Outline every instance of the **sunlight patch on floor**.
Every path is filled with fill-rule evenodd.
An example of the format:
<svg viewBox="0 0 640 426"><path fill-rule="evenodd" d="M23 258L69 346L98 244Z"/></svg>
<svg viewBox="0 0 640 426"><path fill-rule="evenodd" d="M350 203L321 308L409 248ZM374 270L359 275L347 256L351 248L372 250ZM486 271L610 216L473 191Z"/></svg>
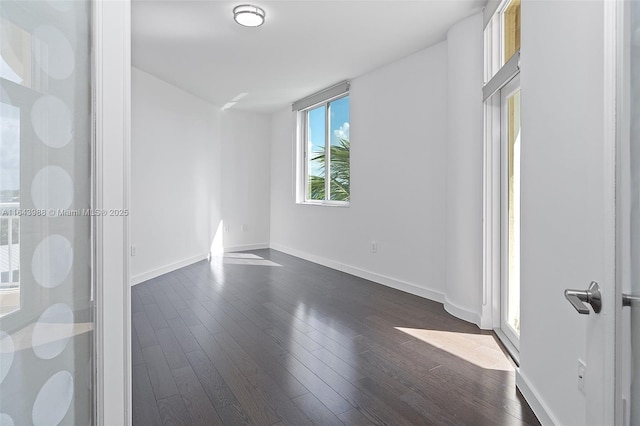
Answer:
<svg viewBox="0 0 640 426"><path fill-rule="evenodd" d="M396 329L435 347L482 368L487 369L506 371L513 371L514 369L510 361L500 348L498 344L492 335L471 334L436 330L411 328L397 327L393 327Z"/></svg>
<svg viewBox="0 0 640 426"><path fill-rule="evenodd" d="M278 267L283 266L270 260L266 259L254 254L248 253L238 253L233 252L229 253L225 253L213 257L218 260L222 260L223 264L241 265L262 266L273 266Z"/></svg>

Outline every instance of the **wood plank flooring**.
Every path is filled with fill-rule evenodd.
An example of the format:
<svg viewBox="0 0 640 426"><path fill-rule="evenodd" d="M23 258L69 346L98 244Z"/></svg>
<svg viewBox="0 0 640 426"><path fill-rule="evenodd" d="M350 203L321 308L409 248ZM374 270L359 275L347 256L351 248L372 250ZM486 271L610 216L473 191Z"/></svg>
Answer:
<svg viewBox="0 0 640 426"><path fill-rule="evenodd" d="M516 389L513 367L492 333L455 318L444 311L443 305L271 250L227 254L223 257L201 262L134 286L132 290L133 425L505 425L540 424Z"/></svg>

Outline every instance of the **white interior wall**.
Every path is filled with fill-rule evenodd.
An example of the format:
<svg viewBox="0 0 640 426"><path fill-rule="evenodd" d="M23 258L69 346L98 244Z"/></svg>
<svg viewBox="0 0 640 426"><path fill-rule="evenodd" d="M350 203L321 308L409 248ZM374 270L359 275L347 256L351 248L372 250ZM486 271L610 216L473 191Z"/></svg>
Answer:
<svg viewBox="0 0 640 426"><path fill-rule="evenodd" d="M295 204L295 160L294 115L289 108L274 114L272 119L271 184L271 247L420 295L442 301L445 288L446 205L447 85L447 45L443 42L355 79L351 83L351 177L352 199L349 207L333 207ZM377 253L370 252L371 241L377 242Z"/></svg>
<svg viewBox="0 0 640 426"><path fill-rule="evenodd" d="M447 34L448 64L447 158L446 201L446 284L445 309L456 316L481 325L483 263L482 225L483 211L483 102L482 95L483 73L483 59L482 14L477 14L463 20L451 27Z"/></svg>
<svg viewBox="0 0 640 426"><path fill-rule="evenodd" d="M270 117L264 114L228 110L222 112L222 213L224 225L223 242L225 251L244 250L269 247L270 207Z"/></svg>
<svg viewBox="0 0 640 426"><path fill-rule="evenodd" d="M137 68L132 68L132 75L131 212L131 244L136 247L136 255L131 258L131 275L134 284L207 257L219 224L222 218L220 112L215 106L181 90Z"/></svg>

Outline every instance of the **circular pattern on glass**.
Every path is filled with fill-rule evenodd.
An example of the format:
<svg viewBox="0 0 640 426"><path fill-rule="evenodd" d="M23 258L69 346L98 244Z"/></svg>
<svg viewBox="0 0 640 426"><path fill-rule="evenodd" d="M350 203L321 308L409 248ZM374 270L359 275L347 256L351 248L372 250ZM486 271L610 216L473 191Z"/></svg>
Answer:
<svg viewBox="0 0 640 426"><path fill-rule="evenodd" d="M63 420L72 402L74 390L73 376L67 371L60 371L49 378L39 391L32 408L32 420L34 425L57 425Z"/></svg>
<svg viewBox="0 0 640 426"><path fill-rule="evenodd" d="M43 50L47 54L35 55L34 58L44 72L49 76L55 79L62 80L71 76L75 67L75 61L74 52L71 45L63 33L58 29L49 25L44 25L35 29L34 34L35 38L42 44Z"/></svg>
<svg viewBox="0 0 640 426"><path fill-rule="evenodd" d="M10 369L13 361L15 348L13 341L10 335L3 331L0 331L0 384L4 380Z"/></svg>
<svg viewBox="0 0 640 426"><path fill-rule="evenodd" d="M32 346L35 353L40 359L51 359L62 353L73 333L74 316L72 311L69 306L63 303L59 303L51 306L40 316L34 327L32 337Z"/></svg>
<svg viewBox="0 0 640 426"><path fill-rule="evenodd" d="M41 241L36 248L32 259L31 270L35 280L41 286L47 288L54 288L60 285L67 277L71 269L73 262L73 249L71 243L64 237L60 235L54 234Z"/></svg>
<svg viewBox="0 0 640 426"><path fill-rule="evenodd" d="M73 200L73 183L71 178L65 170L58 166L48 166L40 170L34 177L31 186L31 195L34 205L37 209L56 210L69 208Z"/></svg>
<svg viewBox="0 0 640 426"><path fill-rule="evenodd" d="M14 426L14 422L12 418L8 414L4 413L0 413L0 426Z"/></svg>
<svg viewBox="0 0 640 426"><path fill-rule="evenodd" d="M31 120L34 131L39 139L48 146L54 148L61 148L68 144L71 140L73 135L73 125L71 112L65 103L57 97L50 95L45 95L36 100L31 110Z"/></svg>

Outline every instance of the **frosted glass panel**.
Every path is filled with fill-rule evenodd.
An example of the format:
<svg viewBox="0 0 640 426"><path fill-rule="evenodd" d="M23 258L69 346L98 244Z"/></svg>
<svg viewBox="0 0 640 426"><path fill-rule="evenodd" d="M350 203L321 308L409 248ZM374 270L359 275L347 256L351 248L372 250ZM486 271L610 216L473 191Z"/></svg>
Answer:
<svg viewBox="0 0 640 426"><path fill-rule="evenodd" d="M630 100L630 109L631 124L630 133L631 155L631 264L630 294L640 297L640 263L637 259L640 254L640 123L639 115L640 111L640 37L640 2L630 1L631 22L630 83L631 87ZM629 408L630 406L630 425L636 426L640 424L640 307L639 303L633 303L630 310L630 332L631 344L630 369L629 373L631 382Z"/></svg>
<svg viewBox="0 0 640 426"><path fill-rule="evenodd" d="M90 210L91 132L90 1L19 1L1 0L0 5L0 374L0 424L33 425L85 425L94 423L93 358L93 314L91 296L91 217L65 213Z"/></svg>

